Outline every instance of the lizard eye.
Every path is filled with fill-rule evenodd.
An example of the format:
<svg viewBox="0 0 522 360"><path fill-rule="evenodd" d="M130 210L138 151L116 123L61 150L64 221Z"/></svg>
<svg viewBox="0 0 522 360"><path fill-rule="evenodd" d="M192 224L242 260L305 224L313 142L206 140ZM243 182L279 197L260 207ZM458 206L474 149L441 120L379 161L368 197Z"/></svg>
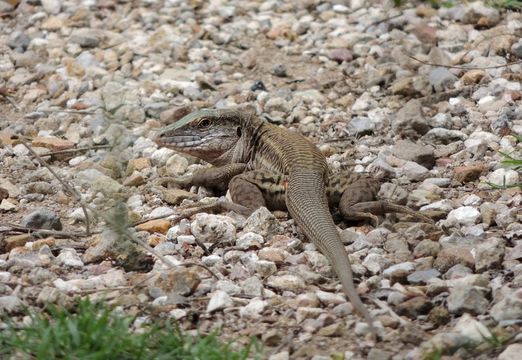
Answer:
<svg viewBox="0 0 522 360"><path fill-rule="evenodd" d="M240 137L241 137L242 132L240 127L238 127L237 130L237 136Z"/></svg>
<svg viewBox="0 0 522 360"><path fill-rule="evenodd" d="M198 123L198 127L201 128L205 128L210 126L210 120L208 119L203 119Z"/></svg>

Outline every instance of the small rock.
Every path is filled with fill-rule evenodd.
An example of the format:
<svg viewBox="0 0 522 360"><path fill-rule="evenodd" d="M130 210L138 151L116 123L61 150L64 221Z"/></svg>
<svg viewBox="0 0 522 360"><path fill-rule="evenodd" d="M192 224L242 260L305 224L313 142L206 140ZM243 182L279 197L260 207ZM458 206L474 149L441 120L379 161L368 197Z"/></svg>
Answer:
<svg viewBox="0 0 522 360"><path fill-rule="evenodd" d="M269 329L267 332L263 333L261 338L263 342L266 346L274 347L275 346L279 346L283 339L283 335L282 335L280 330L276 329Z"/></svg>
<svg viewBox="0 0 522 360"><path fill-rule="evenodd" d="M0 296L0 314L4 315L5 314L15 313L21 311L24 306L24 304L21 299L20 299L16 296L9 295L7 296Z"/></svg>
<svg viewBox="0 0 522 360"><path fill-rule="evenodd" d="M442 326L446 324L451 320L451 316L448 311L444 306L437 306L432 309L428 315L427 320L433 324L438 327Z"/></svg>
<svg viewBox="0 0 522 360"><path fill-rule="evenodd" d="M60 13L61 7L61 0L41 0L42 5L44 9L47 13L52 15L56 15Z"/></svg>
<svg viewBox="0 0 522 360"><path fill-rule="evenodd" d="M469 248L461 246L450 246L452 247L443 248L439 253L434 263L434 267L441 272L445 272L455 265L459 264L466 266L470 268L474 267L475 261L474 257L471 253Z"/></svg>
<svg viewBox="0 0 522 360"><path fill-rule="evenodd" d="M454 168L454 179L461 183L465 183L477 180L480 176L484 169L484 165L472 165L468 166L462 166Z"/></svg>
<svg viewBox="0 0 522 360"><path fill-rule="evenodd" d="M157 233L166 234L170 227L170 222L169 220L161 219L157 219L155 220L151 220L141 224L137 225L136 228L139 231L146 231L150 233Z"/></svg>
<svg viewBox="0 0 522 360"><path fill-rule="evenodd" d="M206 310L208 314L219 310L224 310L222 309L228 308L234 305L233 301L229 295L225 292L221 290L216 290L211 296L211 297Z"/></svg>
<svg viewBox="0 0 522 360"><path fill-rule="evenodd" d="M500 301L494 305L491 309L490 314L497 322L506 321L520 320L522 317L522 289L518 288L511 291Z"/></svg>
<svg viewBox="0 0 522 360"><path fill-rule="evenodd" d="M49 149L53 151L57 151L70 149L74 147L75 143L71 141L67 140L60 139L55 137L37 137L32 140L32 145L36 147L44 147Z"/></svg>
<svg viewBox="0 0 522 360"><path fill-rule="evenodd" d="M332 49L328 55L330 59L339 63L345 62L343 61L349 62L353 60L353 55L351 51L345 48L340 48L336 49Z"/></svg>
<svg viewBox="0 0 522 360"><path fill-rule="evenodd" d="M503 186L507 186L517 184L519 181L519 176L517 171L510 169L501 168L496 170L488 176L488 181L496 185Z"/></svg>
<svg viewBox="0 0 522 360"><path fill-rule="evenodd" d="M176 298L176 296L188 296L194 293L196 289L201 282L201 279L197 272L192 269L184 268L180 267L180 268L164 270L154 275L151 279L147 281L147 285L150 296L156 299L160 297L167 296L167 298Z"/></svg>
<svg viewBox="0 0 522 360"><path fill-rule="evenodd" d="M453 210L448 214L446 222L447 226L452 226L460 224L461 225L471 225L476 224L479 220L481 216L480 212L476 208L469 206L463 206Z"/></svg>
<svg viewBox="0 0 522 360"><path fill-rule="evenodd" d="M462 75L461 80L464 85L470 85L477 84L483 79L486 74L484 70L476 69L472 69L474 70L469 70L465 73Z"/></svg>
<svg viewBox="0 0 522 360"><path fill-rule="evenodd" d="M518 360L520 357L521 352L522 354L522 344L520 343L516 343L514 344L508 345L504 351L498 356L498 360Z"/></svg>
<svg viewBox="0 0 522 360"><path fill-rule="evenodd" d="M474 343L476 344L481 343L492 337L490 332L487 327L480 322L476 320L469 314L465 313L461 317L458 321L455 327L455 331L459 333L469 339L470 343Z"/></svg>
<svg viewBox="0 0 522 360"><path fill-rule="evenodd" d="M430 84L435 92L442 92L447 90L453 87L453 84L457 81L457 77L450 72L447 68L442 67L438 67L430 71L428 78Z"/></svg>
<svg viewBox="0 0 522 360"><path fill-rule="evenodd" d="M281 233L282 229L280 222L277 219L267 208L261 207L253 212L247 219L245 222L243 229L244 232L254 232L264 237L265 238Z"/></svg>
<svg viewBox="0 0 522 360"><path fill-rule="evenodd" d="M179 205L183 200L188 199L192 199L196 197L197 197L197 195L191 192L181 189L165 189L162 193L162 200L171 205Z"/></svg>
<svg viewBox="0 0 522 360"><path fill-rule="evenodd" d="M23 51L25 51L28 47L30 43L31 39L23 32L18 30L14 30L10 35L7 41L7 44L10 48L15 49L19 49Z"/></svg>
<svg viewBox="0 0 522 360"><path fill-rule="evenodd" d="M343 335L343 325L339 323L335 323L324 327L321 327L317 333L319 336L334 337L339 337Z"/></svg>
<svg viewBox="0 0 522 360"><path fill-rule="evenodd" d="M425 145L418 144L408 140L398 140L392 149L392 154L396 156L401 159L413 161L429 169L433 168L435 161L434 152L432 147Z"/></svg>
<svg viewBox="0 0 522 360"><path fill-rule="evenodd" d="M441 249L441 245L437 242L427 239L425 239L415 246L413 253L415 258L420 258L430 256L436 257Z"/></svg>
<svg viewBox="0 0 522 360"><path fill-rule="evenodd" d="M105 194L111 195L118 192L122 186L120 183L106 175L95 169L87 169L81 171L77 173L76 178L78 182L82 187L89 188L89 190L96 192L101 192Z"/></svg>
<svg viewBox="0 0 522 360"><path fill-rule="evenodd" d="M422 112L422 106L419 100L414 99L409 101L396 113L394 121L392 123L392 129L396 134L400 134L404 137L412 138L414 139L427 133L430 129L430 128Z"/></svg>
<svg viewBox="0 0 522 360"><path fill-rule="evenodd" d="M273 75L277 76L278 77L286 77L287 75L287 70L284 64L279 64L281 63L273 65L271 70Z"/></svg>
<svg viewBox="0 0 522 360"><path fill-rule="evenodd" d="M429 270L424 270L416 271L408 275L407 279L410 284L420 285L421 284L427 284L431 279L440 277L441 273L435 269L427 269Z"/></svg>
<svg viewBox="0 0 522 360"><path fill-rule="evenodd" d="M481 2L477 1L478 2L473 2L464 7L461 19L464 24L470 24L483 26L490 27L496 25L501 19L500 13L497 9L485 5Z"/></svg>
<svg viewBox="0 0 522 360"><path fill-rule="evenodd" d="M202 242L209 242L213 243L217 242L228 243L232 243L236 237L236 228L233 223L231 218L226 216L202 213L196 215L196 219L191 223L191 231L195 238Z"/></svg>
<svg viewBox="0 0 522 360"><path fill-rule="evenodd" d="M367 358L367 360L391 360L393 355L393 353L388 351L382 350L375 347L372 347L369 352Z"/></svg>
<svg viewBox="0 0 522 360"><path fill-rule="evenodd" d="M82 47L89 48L94 48L98 46L100 42L100 39L97 32L89 28L82 28L78 29L75 29L72 33L69 39L70 43L76 43ZM57 0L50 0L55 1Z"/></svg>
<svg viewBox="0 0 522 360"><path fill-rule="evenodd" d="M296 275L287 274L287 275L276 276L272 276L268 279L267 284L269 286L282 291L288 290L297 293L303 291L305 287L305 283L302 278Z"/></svg>
<svg viewBox="0 0 522 360"><path fill-rule="evenodd" d="M428 314L433 307L433 305L429 299L423 296L417 296L410 299L398 305L396 310L399 315L404 315L410 318L414 319L418 317L419 315L423 315Z"/></svg>
<svg viewBox="0 0 522 360"><path fill-rule="evenodd" d="M459 314L464 312L468 312L475 315L484 314L487 310L489 303L485 297L483 291L474 286L458 286L450 289L450 294L447 299L448 308L449 312Z"/></svg>
<svg viewBox="0 0 522 360"><path fill-rule="evenodd" d="M57 257L57 260L61 263L66 266L78 268L82 268L84 265L83 261L81 259L77 253L75 249L68 248L64 248Z"/></svg>
<svg viewBox="0 0 522 360"><path fill-rule="evenodd" d="M499 267L501 266L505 251L505 243L502 239L498 238L492 238L486 240L478 245L476 248L475 257L475 269L480 272L490 269Z"/></svg>
<svg viewBox="0 0 522 360"><path fill-rule="evenodd" d="M240 316L243 317L255 318L260 317L265 308L267 304L267 302L261 299L252 299L248 304L240 309Z"/></svg>
<svg viewBox="0 0 522 360"><path fill-rule="evenodd" d="M28 215L23 218L20 225L30 228L35 229L62 230L63 227L59 217L56 213L46 208L40 208L35 210Z"/></svg>

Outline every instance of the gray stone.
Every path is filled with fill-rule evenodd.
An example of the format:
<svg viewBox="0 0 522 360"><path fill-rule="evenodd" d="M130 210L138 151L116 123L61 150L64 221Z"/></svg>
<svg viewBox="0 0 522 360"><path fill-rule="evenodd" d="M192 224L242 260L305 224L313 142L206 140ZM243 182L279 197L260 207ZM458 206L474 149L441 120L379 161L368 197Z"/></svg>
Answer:
<svg viewBox="0 0 522 360"><path fill-rule="evenodd" d="M409 283L418 285L420 284L424 284L428 283L431 279L440 277L441 273L438 270L434 269L429 269L427 270L422 270L416 271L407 276L407 279Z"/></svg>
<svg viewBox="0 0 522 360"><path fill-rule="evenodd" d="M415 246L413 253L415 257L415 258L419 258L423 257L430 256L436 257L439 252L441 248L441 245L437 242L427 239L425 239Z"/></svg>
<svg viewBox="0 0 522 360"><path fill-rule="evenodd" d="M514 289L510 292L500 301L494 305L491 309L490 313L493 318L498 322L505 321L514 321L522 319L522 288L517 288L519 289Z"/></svg>
<svg viewBox="0 0 522 360"><path fill-rule="evenodd" d="M216 290L211 296L210 300L207 307L207 312L210 313L228 308L234 305L233 301L229 295L225 292L221 290Z"/></svg>
<svg viewBox="0 0 522 360"><path fill-rule="evenodd" d="M449 312L459 314L464 312L468 312L474 314L484 314L487 310L489 302L485 297L482 289L474 286L458 286L450 289L450 294L447 299L448 308Z"/></svg>
<svg viewBox="0 0 522 360"><path fill-rule="evenodd" d="M107 195L111 195L116 193L123 187L120 183L106 175L95 169L87 169L77 173L76 178L78 182L81 186L90 190L94 192L101 192Z"/></svg>
<svg viewBox="0 0 522 360"><path fill-rule="evenodd" d="M55 15L59 13L60 13L61 7L61 0L41 0L42 5L44 9L48 14Z"/></svg>
<svg viewBox="0 0 522 360"><path fill-rule="evenodd" d="M391 352L372 347L368 354L367 359L368 360L388 360L392 359L393 353Z"/></svg>
<svg viewBox="0 0 522 360"><path fill-rule="evenodd" d="M23 218L21 222L21 225L29 228L36 229L61 230L63 227L59 217L56 213L46 208L38 208Z"/></svg>
<svg viewBox="0 0 522 360"><path fill-rule="evenodd" d="M453 87L453 84L459 79L455 75L450 72L447 68L442 67L438 67L430 71L428 78L429 82L431 86L435 92L441 92Z"/></svg>
<svg viewBox="0 0 522 360"><path fill-rule="evenodd" d="M522 354L522 344L520 343L516 343L514 344L508 345L504 351L498 356L498 360L516 360L520 359L520 355Z"/></svg>
<svg viewBox="0 0 522 360"><path fill-rule="evenodd" d="M31 40L30 39L24 32L17 30L11 33L8 39L7 44L7 45L13 49L20 49L24 52L28 47L29 45Z"/></svg>
<svg viewBox="0 0 522 360"><path fill-rule="evenodd" d="M7 296L0 296L0 315L13 313L21 311L24 306L24 304L21 299L20 300L17 296L9 295Z"/></svg>
<svg viewBox="0 0 522 360"><path fill-rule="evenodd" d="M292 291L297 293L302 291L305 287L305 283L301 277L296 275L286 274L287 275L276 276L272 276L267 280L267 285L273 288L283 291Z"/></svg>
<svg viewBox="0 0 522 360"><path fill-rule="evenodd" d="M93 48L98 46L100 42L100 37L98 31L88 28L82 28L78 29L75 29L72 33L69 39L70 43L76 43L82 47L89 48Z"/></svg>
<svg viewBox="0 0 522 360"><path fill-rule="evenodd" d="M427 133L431 129L424 117L420 101L414 99L409 101L396 113L394 118L392 118L392 129L395 133L406 137L415 139Z"/></svg>
<svg viewBox="0 0 522 360"><path fill-rule="evenodd" d="M484 271L488 269L496 268L501 266L505 251L505 243L503 239L497 238L492 238L486 240L478 245L475 250L475 269L480 272Z"/></svg>
<svg viewBox="0 0 522 360"><path fill-rule="evenodd" d="M392 154L402 159L407 160L413 161L429 169L433 167L435 163L434 150L431 146L417 143L407 140L398 140L392 149Z"/></svg>
<svg viewBox="0 0 522 360"><path fill-rule="evenodd" d="M281 233L282 229L280 222L276 219L274 215L265 207L261 207L252 213L246 220L243 228L243 232L254 232L266 238L267 237Z"/></svg>

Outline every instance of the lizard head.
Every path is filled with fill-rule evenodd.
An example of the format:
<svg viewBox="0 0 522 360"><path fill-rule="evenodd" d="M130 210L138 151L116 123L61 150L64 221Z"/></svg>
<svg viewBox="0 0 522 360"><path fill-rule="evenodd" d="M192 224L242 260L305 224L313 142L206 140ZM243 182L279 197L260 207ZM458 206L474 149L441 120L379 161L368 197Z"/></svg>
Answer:
<svg viewBox="0 0 522 360"><path fill-rule="evenodd" d="M214 165L219 165L227 161L231 157L235 147L242 134L242 125L244 116L239 111L233 110L224 110L204 109L187 115L174 123L161 129L154 141L159 145L167 147L199 158Z"/></svg>

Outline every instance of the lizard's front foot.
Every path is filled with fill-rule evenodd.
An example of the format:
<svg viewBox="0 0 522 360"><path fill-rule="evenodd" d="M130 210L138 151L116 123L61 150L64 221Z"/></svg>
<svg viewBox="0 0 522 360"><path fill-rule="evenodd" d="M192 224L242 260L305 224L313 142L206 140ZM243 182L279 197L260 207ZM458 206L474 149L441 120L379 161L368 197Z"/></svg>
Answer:
<svg viewBox="0 0 522 360"><path fill-rule="evenodd" d="M187 186L192 184L193 180L193 176L192 174L188 174L186 175L174 177L163 177L155 180L155 185L166 186L164 185L174 184L180 186Z"/></svg>

